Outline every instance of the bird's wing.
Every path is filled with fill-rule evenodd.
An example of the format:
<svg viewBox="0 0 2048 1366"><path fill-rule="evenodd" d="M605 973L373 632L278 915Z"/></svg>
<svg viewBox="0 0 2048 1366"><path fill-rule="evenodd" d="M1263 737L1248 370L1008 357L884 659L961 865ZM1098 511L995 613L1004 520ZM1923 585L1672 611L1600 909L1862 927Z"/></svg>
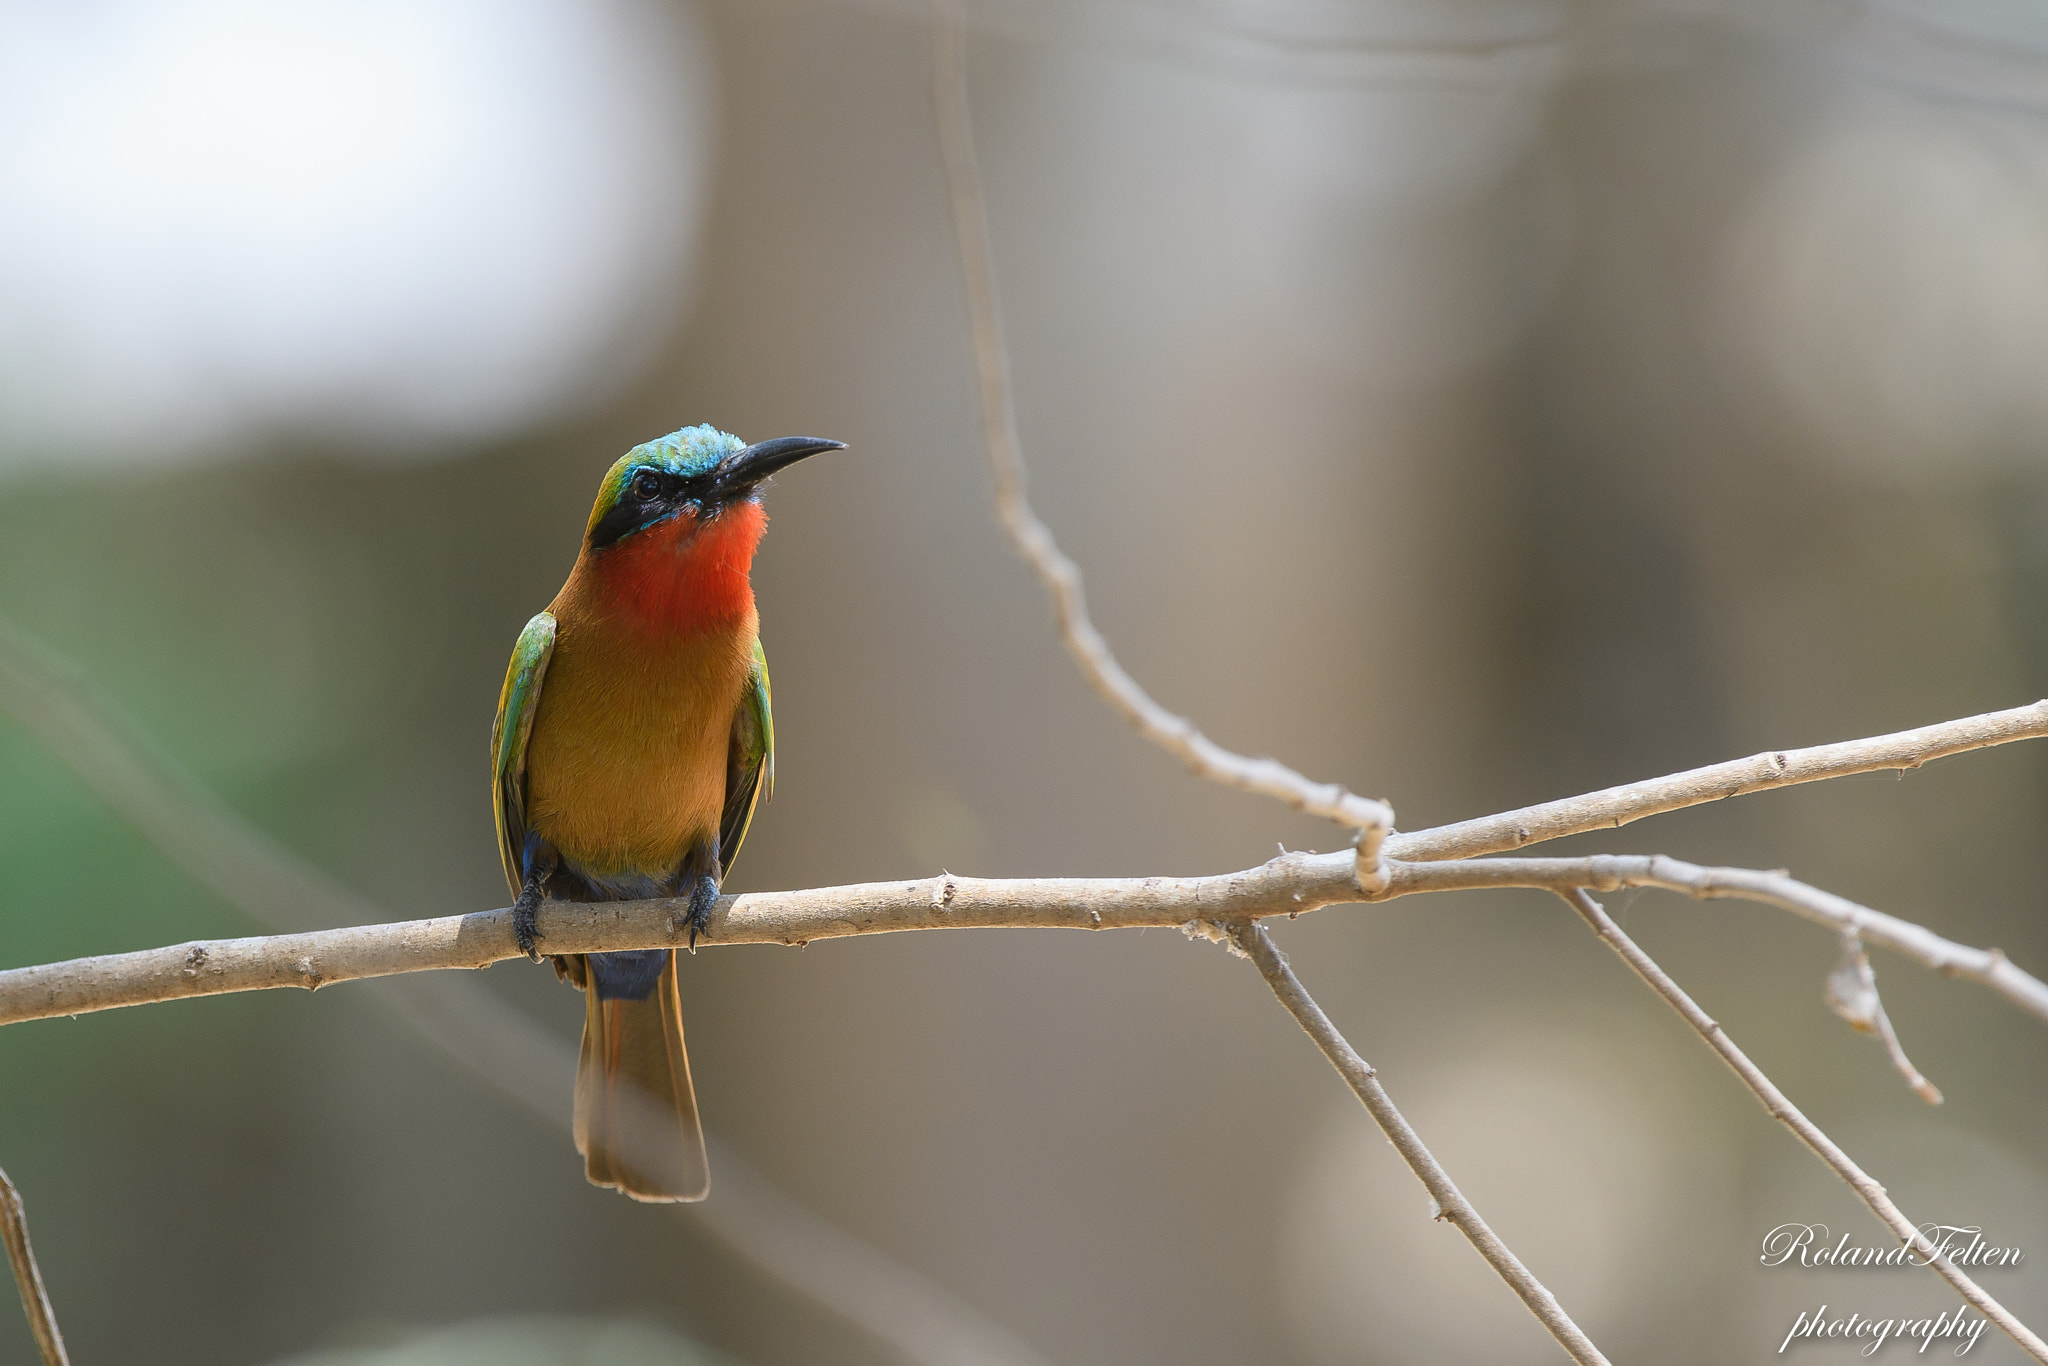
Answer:
<svg viewBox="0 0 2048 1366"><path fill-rule="evenodd" d="M733 722L729 747L725 799L720 830L721 878L729 871L748 830L756 805L772 797L774 754L770 685L764 652L757 638L754 644L752 667Z"/></svg>
<svg viewBox="0 0 2048 1366"><path fill-rule="evenodd" d="M507 878L515 895L523 884L522 854L526 838L525 763L527 746L537 710L543 681L556 636L556 619L546 611L535 615L520 634L509 664L492 733L493 787L498 840Z"/></svg>

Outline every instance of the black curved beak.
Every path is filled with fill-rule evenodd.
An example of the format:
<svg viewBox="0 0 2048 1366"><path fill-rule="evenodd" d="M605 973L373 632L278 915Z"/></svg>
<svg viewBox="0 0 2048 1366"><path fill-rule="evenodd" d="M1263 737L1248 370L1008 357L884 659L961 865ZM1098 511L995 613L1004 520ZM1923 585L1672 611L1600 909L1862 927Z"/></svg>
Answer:
<svg viewBox="0 0 2048 1366"><path fill-rule="evenodd" d="M719 501L744 495L777 471L817 453L845 449L845 443L825 439L805 437L783 437L750 445L728 457L717 469L713 482Z"/></svg>

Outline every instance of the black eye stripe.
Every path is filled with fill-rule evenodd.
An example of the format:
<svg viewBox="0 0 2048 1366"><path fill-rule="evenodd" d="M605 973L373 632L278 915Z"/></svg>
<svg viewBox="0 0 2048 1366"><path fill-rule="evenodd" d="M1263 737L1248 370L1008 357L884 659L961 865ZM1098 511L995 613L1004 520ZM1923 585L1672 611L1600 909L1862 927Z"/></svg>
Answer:
<svg viewBox="0 0 2048 1366"><path fill-rule="evenodd" d="M671 472L643 469L637 471L626 487L625 495L642 502L669 499L700 498L709 482L709 475L690 478Z"/></svg>
<svg viewBox="0 0 2048 1366"><path fill-rule="evenodd" d="M667 519L680 511L702 516L716 493L716 470L709 470L692 477L672 471L649 467L635 469L620 491L612 508L587 532L587 545L600 551L641 529Z"/></svg>

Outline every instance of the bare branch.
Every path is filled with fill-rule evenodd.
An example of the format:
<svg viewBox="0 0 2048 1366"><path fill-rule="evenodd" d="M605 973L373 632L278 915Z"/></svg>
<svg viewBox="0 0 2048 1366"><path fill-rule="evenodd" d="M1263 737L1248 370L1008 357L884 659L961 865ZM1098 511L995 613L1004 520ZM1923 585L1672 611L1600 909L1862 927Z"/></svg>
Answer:
<svg viewBox="0 0 2048 1366"><path fill-rule="evenodd" d="M1373 885L1379 843L1392 825L1393 813L1385 803L1359 797L1336 784L1315 782L1272 758L1248 758L1214 743L1187 719L1163 708L1121 667L1089 616L1080 572L1030 506L1011 390L989 234L966 87L964 30L953 0L934 0L933 95L976 358L983 434L994 484L997 517L1050 594L1061 638L1094 689L1144 737L1181 758L1198 775L1237 789L1268 796L1362 832L1357 863L1368 885Z"/></svg>
<svg viewBox="0 0 2048 1366"><path fill-rule="evenodd" d="M1938 1249L1893 1203L1884 1189L1798 1109L1729 1038L1725 1030L1693 1001L1633 940L1629 938L1584 889L1576 889L1562 894L1601 939L1680 1014L1756 1095L1767 1111L1785 1125L1862 1198L1895 1235L2036 1360L2048 1364L2048 1345L1950 1260L1938 1254Z"/></svg>
<svg viewBox="0 0 2048 1366"><path fill-rule="evenodd" d="M1440 860L1507 851L1573 834L1618 827L1642 818L1736 796L1864 772L1913 769L1933 760L2010 742L2048 736L2048 699L2025 706L1865 739L1762 754L1547 803L1416 832L1391 834L1384 845L1387 857L1408 860Z"/></svg>
<svg viewBox="0 0 2048 1366"><path fill-rule="evenodd" d="M801 944L829 938L935 929L1006 928L1126 929L1292 916L1327 906L1442 891L1518 887L1561 891L1649 885L1705 898L1734 897L1780 906L1831 928L1889 948L1943 974L1981 982L2048 1023L2048 987L1994 950L1976 949L1776 873L1702 867L1662 856L1596 856L1578 859L1497 858L1386 865L1388 889L1370 898L1357 886L1353 856L1349 853L1288 853L1252 869L1205 877L982 879L961 876L721 897L699 944ZM463 915L260 938L207 941L0 971L0 1025L192 996L283 987L312 988L340 981L440 969L477 968L518 956L505 909ZM540 929L551 952L577 953L674 946L688 937L680 900L543 904Z"/></svg>
<svg viewBox="0 0 2048 1366"><path fill-rule="evenodd" d="M44 1366L68 1366L68 1358L50 1301L35 1259L28 1232L24 1207L18 1192L4 1171L0 1171L0 1240L4 1243L31 1330L39 1349Z"/></svg>
<svg viewBox="0 0 2048 1366"><path fill-rule="evenodd" d="M986 880L956 877L721 897L698 944L803 944L817 939L921 929L1050 926L1087 929L1174 926L1189 920L1282 914L1360 898L1349 853L1334 855L1290 854L1243 872L1200 878ZM285 987L313 988L341 981L436 969L478 968L519 956L506 909L465 915L254 938L199 941L157 949L0 971L0 1025L192 996ZM686 901L658 899L590 904L544 902L538 914L543 946L551 953L585 953L685 945L688 937Z"/></svg>
<svg viewBox="0 0 2048 1366"><path fill-rule="evenodd" d="M1229 935L1262 973L1275 994L1359 1098L1397 1152L1432 1196L1437 1218L1456 1227L1576 1362L1605 1364L1607 1360L1551 1293L1494 1233L1440 1165L1392 1101L1372 1068L1350 1045L1302 985L1262 924L1252 921L1230 926Z"/></svg>

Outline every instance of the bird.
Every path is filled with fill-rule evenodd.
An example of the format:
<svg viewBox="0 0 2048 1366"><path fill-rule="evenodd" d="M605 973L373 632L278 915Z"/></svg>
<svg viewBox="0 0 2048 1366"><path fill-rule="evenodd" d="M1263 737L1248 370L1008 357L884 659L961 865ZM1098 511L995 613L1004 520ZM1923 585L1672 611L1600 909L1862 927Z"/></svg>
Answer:
<svg viewBox="0 0 2048 1366"><path fill-rule="evenodd" d="M686 900L689 945L693 952L758 807L773 791L774 753L770 684L749 573L767 521L761 497L768 477L809 456L846 447L834 440L791 436L750 445L710 425L698 424L634 447L611 466L599 489L575 564L559 594L518 636L503 686L491 742L496 829L506 877L516 898L510 918L520 951L540 962L537 909L544 898L580 902L668 897ZM552 956L558 976L584 991L585 1019L574 1094L574 1135L589 1181L644 1201L695 1201L708 1196L709 1168L684 1042L674 949Z"/></svg>

